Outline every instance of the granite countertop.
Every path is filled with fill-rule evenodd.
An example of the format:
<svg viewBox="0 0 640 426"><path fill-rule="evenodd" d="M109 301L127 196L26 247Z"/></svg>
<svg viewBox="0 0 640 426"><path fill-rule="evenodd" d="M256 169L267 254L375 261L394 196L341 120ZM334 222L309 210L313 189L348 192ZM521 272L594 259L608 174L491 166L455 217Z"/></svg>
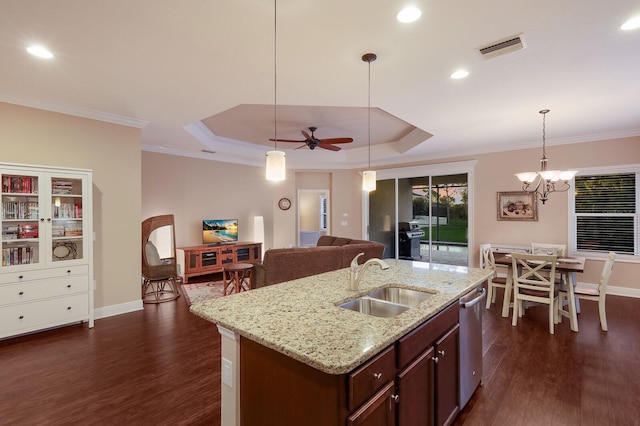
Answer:
<svg viewBox="0 0 640 426"><path fill-rule="evenodd" d="M247 338L329 374L344 374L352 370L486 280L493 272L481 269L430 263L384 259L391 267L385 271L374 265L370 265L357 291L349 290L349 268L342 269L240 293L192 305L191 312L205 319ZM389 285L433 291L434 296L393 318L380 318L341 308L337 305Z"/></svg>

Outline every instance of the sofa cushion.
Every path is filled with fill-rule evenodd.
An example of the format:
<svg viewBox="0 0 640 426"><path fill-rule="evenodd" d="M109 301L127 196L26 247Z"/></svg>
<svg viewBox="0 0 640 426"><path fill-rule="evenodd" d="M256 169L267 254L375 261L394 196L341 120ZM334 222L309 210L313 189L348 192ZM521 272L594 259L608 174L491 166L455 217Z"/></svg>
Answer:
<svg viewBox="0 0 640 426"><path fill-rule="evenodd" d="M364 253L365 254L358 259L358 263L361 264L372 258L383 258L385 245L381 243L368 241L368 242L360 244L347 244L341 247L342 251L342 258L341 267L345 268L350 266L352 260L360 253Z"/></svg>
<svg viewBox="0 0 640 426"><path fill-rule="evenodd" d="M336 238L335 236L321 235L323 236L320 236L316 244L318 246L331 246L333 242Z"/></svg>
<svg viewBox="0 0 640 426"><path fill-rule="evenodd" d="M334 241L333 241L331 245L334 246L341 246L351 243L349 242L353 240L352 239L343 237L336 237Z"/></svg>
<svg viewBox="0 0 640 426"><path fill-rule="evenodd" d="M296 248L274 249L267 250L263 261L264 269L264 277L260 277L256 282L257 286L270 285L331 271L341 268L342 251L333 247L310 247L308 248Z"/></svg>

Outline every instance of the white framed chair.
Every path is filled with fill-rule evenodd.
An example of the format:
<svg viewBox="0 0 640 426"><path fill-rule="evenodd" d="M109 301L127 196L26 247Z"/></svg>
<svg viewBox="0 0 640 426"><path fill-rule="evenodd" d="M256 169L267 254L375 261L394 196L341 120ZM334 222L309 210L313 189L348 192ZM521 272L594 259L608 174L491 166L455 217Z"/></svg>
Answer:
<svg viewBox="0 0 640 426"><path fill-rule="evenodd" d="M512 325L516 327L518 318L523 316L524 312L523 302L531 302L549 305L549 328L550 334L554 334L554 330L555 324L558 320L558 287L555 283L555 272L557 256L553 255L540 255L516 253L512 253L513 281L513 290L514 296Z"/></svg>
<svg viewBox="0 0 640 426"><path fill-rule="evenodd" d="M566 244L536 243L531 243L531 254L551 255L555 255L558 257L566 256Z"/></svg>
<svg viewBox="0 0 640 426"><path fill-rule="evenodd" d="M604 264L600 280L596 288L579 284L574 287L574 292L576 299L580 299L598 302L600 324L603 331L608 331L605 306L606 300L606 292L616 255L617 253L610 251ZM567 290L561 288L559 292L559 320L562 320L561 316L568 316L568 312L563 310L563 301L567 299Z"/></svg>
<svg viewBox="0 0 640 426"><path fill-rule="evenodd" d="M481 267L484 269L489 269L493 271L493 276L488 279L487 284L487 292L486 309L490 309L490 305L496 301L496 288L506 288L506 277L498 276L494 255L490 244L480 244Z"/></svg>

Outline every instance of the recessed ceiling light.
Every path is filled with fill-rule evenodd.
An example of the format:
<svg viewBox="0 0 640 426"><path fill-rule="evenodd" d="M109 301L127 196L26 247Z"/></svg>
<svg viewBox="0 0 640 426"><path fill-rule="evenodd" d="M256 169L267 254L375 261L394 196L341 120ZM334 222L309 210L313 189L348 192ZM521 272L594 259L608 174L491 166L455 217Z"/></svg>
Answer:
<svg viewBox="0 0 640 426"><path fill-rule="evenodd" d="M413 22L419 19L421 15L421 10L416 7L412 6L408 6L403 9L397 14L397 20L403 23L408 23Z"/></svg>
<svg viewBox="0 0 640 426"><path fill-rule="evenodd" d="M458 70L451 74L451 78L454 79L461 79L466 78L469 74L469 72L465 70Z"/></svg>
<svg viewBox="0 0 640 426"><path fill-rule="evenodd" d="M623 30L631 30L635 29L640 28L640 16L637 16L630 19L623 24L620 28Z"/></svg>
<svg viewBox="0 0 640 426"><path fill-rule="evenodd" d="M53 54L45 47L40 45L34 45L27 47L27 51L31 54L38 57L48 59L53 58Z"/></svg>

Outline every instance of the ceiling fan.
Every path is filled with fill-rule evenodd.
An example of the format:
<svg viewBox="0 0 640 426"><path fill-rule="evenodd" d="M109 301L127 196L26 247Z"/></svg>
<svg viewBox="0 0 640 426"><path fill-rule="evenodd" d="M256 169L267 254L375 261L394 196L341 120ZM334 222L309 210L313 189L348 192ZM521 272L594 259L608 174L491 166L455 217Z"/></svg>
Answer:
<svg viewBox="0 0 640 426"><path fill-rule="evenodd" d="M309 127L311 134L303 130L301 132L305 139L303 140L273 139L269 139L270 141L302 143L306 144L295 149L303 148L305 145L309 147L309 149L313 150L317 147L333 151L338 151L342 149L332 144L338 144L349 143L353 142L353 138L336 138L320 139L315 137L314 132L318 129L315 127Z"/></svg>

